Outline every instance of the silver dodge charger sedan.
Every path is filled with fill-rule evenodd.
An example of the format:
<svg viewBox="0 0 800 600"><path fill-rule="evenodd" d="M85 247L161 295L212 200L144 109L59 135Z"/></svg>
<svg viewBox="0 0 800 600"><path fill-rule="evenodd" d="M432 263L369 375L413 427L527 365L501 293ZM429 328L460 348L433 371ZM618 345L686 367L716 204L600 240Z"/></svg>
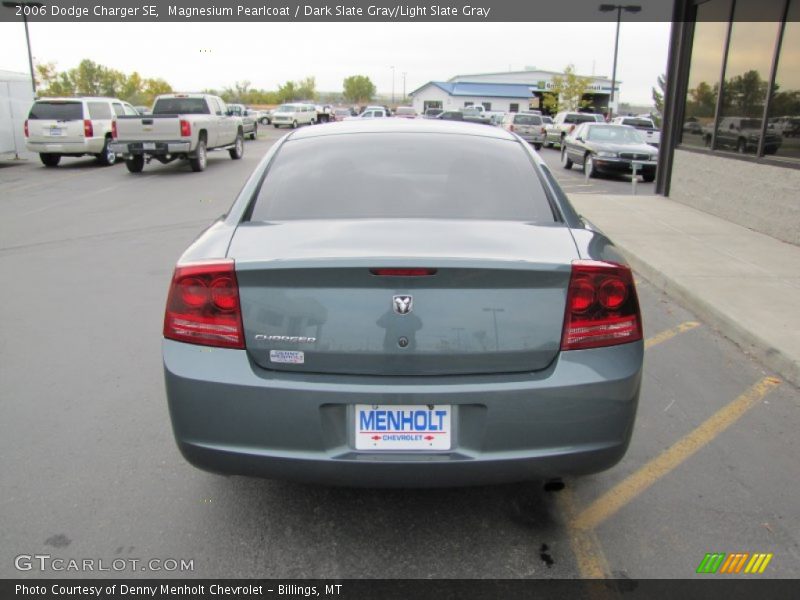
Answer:
<svg viewBox="0 0 800 600"><path fill-rule="evenodd" d="M460 122L388 119L366 122L350 121L294 131L275 143L243 188L228 213L210 227L185 251L174 270L164 320L163 360L168 401L176 442L189 463L209 471L350 486L403 487L455 486L556 478L606 470L622 459L631 438L641 382L643 351L641 315L630 269L611 241L576 213L545 164L521 138L505 130Z"/></svg>

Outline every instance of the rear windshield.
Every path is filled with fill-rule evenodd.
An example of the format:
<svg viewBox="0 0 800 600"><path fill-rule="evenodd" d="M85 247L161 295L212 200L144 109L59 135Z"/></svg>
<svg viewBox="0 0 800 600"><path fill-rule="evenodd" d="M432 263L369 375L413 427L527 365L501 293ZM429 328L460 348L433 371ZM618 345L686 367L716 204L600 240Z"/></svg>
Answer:
<svg viewBox="0 0 800 600"><path fill-rule="evenodd" d="M152 113L153 115L176 114L210 114L207 102L204 98L161 98L156 101Z"/></svg>
<svg viewBox="0 0 800 600"><path fill-rule="evenodd" d="M631 126L635 127L639 129L654 129L654 125L652 121L648 119L623 119L622 124Z"/></svg>
<svg viewBox="0 0 800 600"><path fill-rule="evenodd" d="M554 216L531 159L519 142L478 136L424 133L365 134L323 136L288 141L282 146L268 170L253 209L251 221L277 221L311 219L421 218L511 220L554 222Z"/></svg>
<svg viewBox="0 0 800 600"><path fill-rule="evenodd" d="M536 115L521 115L519 114L514 117L514 123L521 125L541 125L542 121L541 117Z"/></svg>
<svg viewBox="0 0 800 600"><path fill-rule="evenodd" d="M597 122L595 115L591 114L569 114L565 116L564 123L574 123L593 122Z"/></svg>
<svg viewBox="0 0 800 600"><path fill-rule="evenodd" d="M33 105L29 113L28 119L33 120L56 120L60 121L79 120L83 120L83 110L81 102L61 102L37 101Z"/></svg>

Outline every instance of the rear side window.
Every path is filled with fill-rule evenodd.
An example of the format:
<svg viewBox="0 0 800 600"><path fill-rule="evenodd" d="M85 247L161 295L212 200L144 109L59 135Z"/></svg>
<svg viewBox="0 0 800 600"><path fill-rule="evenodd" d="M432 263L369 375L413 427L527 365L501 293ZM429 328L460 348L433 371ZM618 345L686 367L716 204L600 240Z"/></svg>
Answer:
<svg viewBox="0 0 800 600"><path fill-rule="evenodd" d="M113 109L116 116L123 116L125 115L125 111L122 105L122 104L117 103L113 103Z"/></svg>
<svg viewBox="0 0 800 600"><path fill-rule="evenodd" d="M529 155L519 142L479 136L427 133L365 134L321 136L284 142L270 166L253 207L251 221L275 221L313 219L418 218L513 220L553 223L554 217L548 199Z"/></svg>
<svg viewBox="0 0 800 600"><path fill-rule="evenodd" d="M83 110L82 103L78 102L60 102L38 101L33 104L29 114L28 119L33 120L56 120L60 121L79 120L83 120Z"/></svg>
<svg viewBox="0 0 800 600"><path fill-rule="evenodd" d="M112 118L112 114L110 104L107 102L87 102L89 114L91 119L103 119L107 120Z"/></svg>
<svg viewBox="0 0 800 600"><path fill-rule="evenodd" d="M161 98L156 101L153 109L152 114L156 115L171 114L210 114L208 106L204 98Z"/></svg>

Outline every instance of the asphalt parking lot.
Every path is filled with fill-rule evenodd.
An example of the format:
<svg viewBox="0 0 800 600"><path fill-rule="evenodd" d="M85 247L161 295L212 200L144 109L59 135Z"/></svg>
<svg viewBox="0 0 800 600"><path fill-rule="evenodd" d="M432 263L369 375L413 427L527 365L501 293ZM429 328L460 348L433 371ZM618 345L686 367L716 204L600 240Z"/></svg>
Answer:
<svg viewBox="0 0 800 600"><path fill-rule="evenodd" d="M124 166L96 167L92 159L65 159L58 169L45 169L36 158L0 166L0 277L4 283L0 368L4 415L0 422L0 490L0 577L85 577L84 573L15 569L15 558L21 554L83 559L193 559L192 572L126 570L110 576L150 576L320 578L504 578L593 576L627 578L740 577L745 575L694 575L706 553L773 553L765 572L747 577L795 577L800 570L800 469L797 464L800 393L749 358L741 350L643 279L638 280L647 344L644 380L636 428L629 453L616 468L598 475L567 481L563 491L545 490L541 483L445 490L372 490L327 488L203 473L184 463L173 441L162 382L160 348L164 301L175 260L198 233L226 209L265 151L284 132L264 127L258 140L246 143L244 159L232 162L226 152L210 153L207 171L193 174L186 164L148 165L140 176L129 175ZM591 180L584 189L580 171L560 173L557 150L541 150L569 193L630 190L630 180ZM652 193L652 184L639 184L639 193Z"/></svg>

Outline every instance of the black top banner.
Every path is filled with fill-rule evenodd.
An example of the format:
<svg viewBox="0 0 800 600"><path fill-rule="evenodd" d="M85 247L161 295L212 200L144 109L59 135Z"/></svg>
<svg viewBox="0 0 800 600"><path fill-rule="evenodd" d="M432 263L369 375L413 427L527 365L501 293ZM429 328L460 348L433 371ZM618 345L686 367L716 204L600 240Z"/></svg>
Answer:
<svg viewBox="0 0 800 600"><path fill-rule="evenodd" d="M0 21L12 21L24 18L32 22L78 22L82 21L105 22L417 22L616 21L617 10L600 11L601 0L442 0L407 2L392 0L235 0L4 0L0 13ZM649 22L672 20L673 0L637 0L638 12L625 12L625 20Z"/></svg>

